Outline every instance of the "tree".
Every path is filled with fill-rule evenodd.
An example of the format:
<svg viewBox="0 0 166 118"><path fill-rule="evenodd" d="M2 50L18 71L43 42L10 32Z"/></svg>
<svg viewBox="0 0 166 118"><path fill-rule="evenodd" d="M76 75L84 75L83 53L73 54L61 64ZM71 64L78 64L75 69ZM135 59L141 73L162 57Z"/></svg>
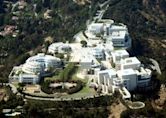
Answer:
<svg viewBox="0 0 166 118"><path fill-rule="evenodd" d="M157 76L158 79L159 77L159 79L162 85L163 83L166 87L166 71L165 71L163 72L162 73L162 74Z"/></svg>
<svg viewBox="0 0 166 118"><path fill-rule="evenodd" d="M66 68L62 71L61 71L59 75L59 79L63 81L64 82L69 81L67 80L71 79L72 75L74 72L75 67L74 63L69 63Z"/></svg>
<svg viewBox="0 0 166 118"><path fill-rule="evenodd" d="M41 90L46 93L48 94L52 94L52 92L49 87L49 86L51 82L51 81L48 80L46 81L41 84Z"/></svg>
<svg viewBox="0 0 166 118"><path fill-rule="evenodd" d="M84 40L83 39L80 43L82 44L82 47L87 47L87 42Z"/></svg>
<svg viewBox="0 0 166 118"><path fill-rule="evenodd" d="M1 18L0 22L0 26L2 26L4 23L4 19L3 21L4 17L4 14L0 14L0 20Z"/></svg>
<svg viewBox="0 0 166 118"><path fill-rule="evenodd" d="M1 105L0 106L0 117L4 118L5 117L2 111L3 109Z"/></svg>

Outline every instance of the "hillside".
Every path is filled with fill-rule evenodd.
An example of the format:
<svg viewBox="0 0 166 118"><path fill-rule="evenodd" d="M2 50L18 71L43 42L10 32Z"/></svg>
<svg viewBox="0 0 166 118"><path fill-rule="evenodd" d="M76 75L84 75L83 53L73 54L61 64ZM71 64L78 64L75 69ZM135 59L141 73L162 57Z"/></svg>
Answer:
<svg viewBox="0 0 166 118"><path fill-rule="evenodd" d="M165 54L166 48L166 6L166 1L164 0L113 0L108 10L105 15L105 18L109 18L113 19L118 22L122 22L126 24L128 26L129 30L130 33L133 40L133 44L132 51L131 49L133 55L151 57L159 61L163 71L165 71L166 69L166 64L165 66L166 60L166 52Z"/></svg>
<svg viewBox="0 0 166 118"><path fill-rule="evenodd" d="M73 0L21 0L23 1L15 0L0 0L0 80L6 79L7 81L9 73L14 65L18 65L24 62L29 55L29 51L32 56L36 53L46 49L50 42L43 39L49 37L54 41L62 41L64 42L69 41L73 41L73 37L76 33L85 28L85 23L88 17L88 6L80 6L73 2Z"/></svg>
<svg viewBox="0 0 166 118"><path fill-rule="evenodd" d="M25 0L25 2L17 4L18 0L8 1L9 0L3 1L0 1L0 19L0 32L4 30L6 26L13 26L17 28L18 32L16 37L12 37L10 34L5 36L0 36L0 52L1 56L0 67L1 72L0 74L1 78L7 78L8 75L13 65L17 65L24 61L29 55L27 53L30 51L33 55L36 52L40 52L43 48L47 48L49 42L45 42L44 39L47 37L51 37L55 41L72 41L73 35L81 30L85 29L85 24L90 14L89 9L89 4L92 3L92 14L95 13L98 4L102 3L105 0L85 0L86 2L83 0L65 0L61 1L57 0L30 0ZM133 46L131 52L132 55L140 56L151 57L159 61L162 68L162 72L166 70L166 51L165 53L166 47L166 1L164 0L111 0L110 5L104 16L105 18L109 18L113 19L118 22L122 22L128 26L130 34L133 40ZM85 3L80 5L80 2L84 2ZM4 54L8 54L5 57Z"/></svg>
<svg viewBox="0 0 166 118"><path fill-rule="evenodd" d="M143 7L144 5L144 10L141 11L141 14L146 18L152 21L153 22L154 22L159 25L164 25L166 22L166 15L165 17L166 13L166 1L164 0L143 0L142 3Z"/></svg>
<svg viewBox="0 0 166 118"><path fill-rule="evenodd" d="M77 33L85 29L87 20L92 18L92 15L96 14L96 10L107 0L0 0L0 83L4 82L8 82L8 76L12 68L25 62L27 58L41 52L47 53L48 46L53 42L73 42L73 36ZM166 0L110 0L110 4L103 18L109 18L114 20L114 21L123 23L127 25L130 34L132 38L132 47L129 51L131 56L136 56L146 63L146 57L155 59L159 62L162 72L161 76L156 75L154 78L162 79L161 83L166 85ZM151 106L151 100L157 98L152 98L147 95L138 95L141 100L145 101L146 106L144 109L136 110L129 110L125 111L127 108L115 101L114 105L110 106L111 110L108 114L108 104L104 104L115 100L112 98L107 98L100 101L103 106L99 105L98 109L96 106L99 102L93 99L87 103L87 101L80 100L69 102L64 102L64 105L59 101L54 103L52 102L36 101L36 104L33 100L28 102L25 107L31 114L35 112L43 117L48 117L48 115L52 115L52 117L58 117L59 112L60 116L72 117L72 113L77 117L90 117L105 118L109 113L111 118L113 114L117 115L114 117L120 117L119 113L123 111L121 117L124 116L125 118L143 116L165 117L166 111L165 109L159 110L154 109L153 106L157 107L158 102L160 103L162 98L162 108L166 107L165 94L164 95L165 89L158 94L158 99ZM45 113L45 107L51 108L52 106L58 108L53 112ZM158 91L154 90L151 96L155 96ZM81 107L73 107L77 104L86 108L81 109ZM116 94L115 99L118 99L118 94ZM151 94L151 92L147 92L147 93ZM153 82L159 83L158 81ZM28 107L28 105L33 107Z"/></svg>

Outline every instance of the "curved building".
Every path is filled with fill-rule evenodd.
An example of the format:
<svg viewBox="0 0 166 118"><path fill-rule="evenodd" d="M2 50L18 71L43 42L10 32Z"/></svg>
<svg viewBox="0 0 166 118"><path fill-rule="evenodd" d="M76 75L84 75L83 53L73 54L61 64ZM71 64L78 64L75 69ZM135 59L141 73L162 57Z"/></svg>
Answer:
<svg viewBox="0 0 166 118"><path fill-rule="evenodd" d="M70 45L69 44L65 44L61 42L59 43L55 43L51 44L48 48L48 52L52 54L59 53L67 53L71 51L72 50Z"/></svg>
<svg viewBox="0 0 166 118"><path fill-rule="evenodd" d="M72 47L67 44L62 44L64 45L59 46L58 51L58 53L66 53L71 52L72 49L70 48Z"/></svg>
<svg viewBox="0 0 166 118"><path fill-rule="evenodd" d="M52 54L58 53L58 50L59 46L63 45L63 43L61 42L57 43L55 43L51 44L48 48L48 52Z"/></svg>
<svg viewBox="0 0 166 118"><path fill-rule="evenodd" d="M30 74L35 74L43 72L42 71L42 67L40 63L38 62L32 61L34 62L30 62L23 64L22 69L23 72Z"/></svg>
<svg viewBox="0 0 166 118"><path fill-rule="evenodd" d="M46 55L42 53L40 53L35 56L33 56L27 59L25 64L23 66L22 70L26 73L32 73L37 74L35 73L45 74L46 72L50 72L61 65L61 61L60 59L50 55Z"/></svg>

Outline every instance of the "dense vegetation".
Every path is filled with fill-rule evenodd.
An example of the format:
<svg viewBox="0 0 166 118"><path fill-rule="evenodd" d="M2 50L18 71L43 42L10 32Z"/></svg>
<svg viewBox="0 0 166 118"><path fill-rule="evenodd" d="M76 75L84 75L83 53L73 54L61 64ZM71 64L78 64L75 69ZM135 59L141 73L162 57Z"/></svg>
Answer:
<svg viewBox="0 0 166 118"><path fill-rule="evenodd" d="M109 110L105 107L101 109L99 108L87 109L89 108L73 109L68 107L66 108L58 108L51 111L52 110L44 110L41 108L39 108L39 110L35 107L31 107L26 114L27 115L23 114L20 116L23 118L35 117L40 118L61 118L65 117L66 118L66 117L79 118L107 118L109 113Z"/></svg>
<svg viewBox="0 0 166 118"><path fill-rule="evenodd" d="M17 106L21 106L24 105L24 102L22 97L20 96L14 96L16 95L12 93L11 88L7 86L8 87L1 87L4 88L6 91L7 96L9 96L9 97L7 101L2 100L0 103L0 113L2 109L13 109L17 107Z"/></svg>
<svg viewBox="0 0 166 118"><path fill-rule="evenodd" d="M157 4L156 0L153 1L149 0L112 0L109 7L104 16L105 18L109 18L113 19L117 22L121 22L127 25L129 29L130 34L132 38L132 47L130 51L131 55L141 56L145 58L146 57L148 57L156 59L159 63L161 67L163 74L158 78L162 80L166 78L166 56L165 52L166 48L164 45L166 45L164 41L166 38L166 11L165 7L166 3L164 0L159 0Z"/></svg>
<svg viewBox="0 0 166 118"><path fill-rule="evenodd" d="M79 91L83 88L84 85L82 81L78 80L77 81L75 80L71 80L67 82L74 83L77 85L70 88L65 88L59 87L53 88L55 87L50 87L50 84L53 83L58 83L63 81L59 80L55 80L55 81L48 80L44 82L41 84L41 90L46 93L49 94L51 94L61 92L65 92L69 94L71 94L75 93Z"/></svg>
<svg viewBox="0 0 166 118"><path fill-rule="evenodd" d="M82 81L78 80L77 81L73 81L77 84L75 87L70 88L67 92L68 94L72 94L77 92L80 91L83 87L84 86Z"/></svg>
<svg viewBox="0 0 166 118"><path fill-rule="evenodd" d="M121 117L122 118L137 117L146 117L157 118L162 117L160 118L165 118L166 114L166 110L164 109L162 110L155 110L152 106L150 101L146 101L145 104L146 104L145 108L143 108L138 110L134 110L128 109L126 111L122 112ZM166 102L164 107L165 108L166 106Z"/></svg>
<svg viewBox="0 0 166 118"><path fill-rule="evenodd" d="M54 80L50 81L52 80L48 80L42 83L41 86L42 91L48 94L52 94L58 92L67 92L69 94L75 93L81 90L83 86L84 86L82 81L80 80L72 80L72 77L78 67L73 63L69 63L63 70L62 69L60 73L59 71L59 79ZM50 87L50 84L53 83L59 83L62 82L67 82L74 83L77 85L73 87L68 89L60 87L61 88L56 88Z"/></svg>
<svg viewBox="0 0 166 118"><path fill-rule="evenodd" d="M75 72L77 67L76 67L74 63L69 63L65 68L65 69L60 72L59 76L59 80L64 81L62 82L66 82L72 78L72 76Z"/></svg>
<svg viewBox="0 0 166 118"><path fill-rule="evenodd" d="M41 117L39 116L46 117L59 117L57 118L66 117L75 117L73 118L79 117L88 118L86 117L92 118L90 117L104 118L108 117L109 110L108 112L107 106L111 105L114 102L115 98L116 97L110 96L104 96L102 97L101 97L93 99L89 99L72 101L56 101L58 102L36 101L28 100L28 103L24 106L25 112L27 117L31 117L36 116ZM54 109L51 109L52 108Z"/></svg>
<svg viewBox="0 0 166 118"><path fill-rule="evenodd" d="M27 2L27 6L23 9L19 10L18 7L12 8L13 4L14 4L19 0L5 0L10 2L8 3L3 0L0 0L0 31L3 31L6 25L11 25L16 26L19 31L16 37L14 37L10 34L5 36L0 36L0 81L7 82L9 73L14 65L18 65L25 62L25 61L29 56L41 51L42 48L47 48L49 42L45 42L45 37L51 36L54 42L57 41L68 41L73 42L73 35L81 30L85 29L85 23L88 18L89 14L94 15L97 8L98 1L103 2L106 0L92 0L92 8L89 13L89 5L80 6L73 2L73 0L24 0ZM132 49L130 51L131 55L141 56L143 61L147 57L151 57L157 60L161 67L162 71L162 75L156 76L161 82L166 84L166 55L165 51L166 27L166 18L165 16L166 12L165 8L166 4L165 0L111 0L110 6L104 17L113 19L117 22L121 22L127 25L131 36L133 41ZM50 102L44 102L30 101L25 107L25 116L30 117L32 116L37 117L60 117L64 116L69 117L108 117L108 110L94 109L91 111L89 107L107 106L109 101L115 99L109 98L108 99L96 100L96 99L81 101L63 102L57 102L53 104ZM146 108L139 110L128 110L122 113L122 117L136 117L141 114L148 117L164 117L166 112L165 109L161 110L160 112L153 109L149 102L145 104L147 104ZM5 102L4 101L0 103L0 109L9 107L13 108L18 105L22 105L22 98L18 98L13 95L9 100L9 103ZM70 75L68 70L65 70L62 77L64 81L71 79L65 75ZM53 18L47 19L44 18L44 14L48 9L52 10L49 15ZM55 111L48 112L44 110L47 106L57 108ZM74 109L69 109L75 107L81 107L84 106L89 110ZM18 17L18 20L12 20L13 16Z"/></svg>
<svg viewBox="0 0 166 118"><path fill-rule="evenodd" d="M17 6L16 7L12 7L13 4L16 4L17 0L15 0L12 2L5 2L2 0L0 4L0 31L3 31L6 25L9 25L16 26L19 31L16 37L14 37L10 34L5 36L0 36L0 78L8 80L7 79L7 78L11 69L14 65L18 65L22 62L20 62L21 58L25 57L29 51L32 51L32 55L38 52L40 52L44 45L44 39L49 36L53 38L53 41L72 41L75 34L81 30L85 28L85 23L88 17L88 5L84 6L79 6L71 0L27 0L27 4L25 8L20 10L19 10ZM50 15L53 18L47 19L44 18L44 14L48 9L51 10ZM18 20L12 20L12 16L18 17ZM3 54L8 54L6 55Z"/></svg>

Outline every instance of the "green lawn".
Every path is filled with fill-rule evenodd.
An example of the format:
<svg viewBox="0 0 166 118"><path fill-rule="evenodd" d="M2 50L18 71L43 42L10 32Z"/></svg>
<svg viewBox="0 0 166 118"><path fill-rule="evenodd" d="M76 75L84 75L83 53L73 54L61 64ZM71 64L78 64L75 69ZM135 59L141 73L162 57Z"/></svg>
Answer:
<svg viewBox="0 0 166 118"><path fill-rule="evenodd" d="M88 88L90 87L87 85L86 85L82 88L83 89L79 91L79 92L71 94L72 95L61 96L61 98L80 98L85 97L92 96L96 95L96 91L92 88Z"/></svg>
<svg viewBox="0 0 166 118"><path fill-rule="evenodd" d="M45 80L56 80L60 77L57 75L55 75L51 77L47 77L43 80L47 81Z"/></svg>
<svg viewBox="0 0 166 118"><path fill-rule="evenodd" d="M88 82L88 78L80 79L82 78L77 77L77 75L75 75L81 71L78 67L76 73L72 76L72 80L80 80L86 84Z"/></svg>
<svg viewBox="0 0 166 118"><path fill-rule="evenodd" d="M53 96L59 98L82 98L90 96L92 96L96 95L96 91L92 88L89 88L87 85L83 87L82 90L79 91L79 92L71 94L68 94L60 93L56 95L54 94L49 94L51 95L42 92L40 93L32 93L32 95L42 96L53 97Z"/></svg>
<svg viewBox="0 0 166 118"><path fill-rule="evenodd" d="M95 91L91 88L90 89L87 85L84 87L83 88L80 92L81 93L90 93Z"/></svg>
<svg viewBox="0 0 166 118"><path fill-rule="evenodd" d="M92 96L96 95L96 93L93 89L86 86L87 87L85 87L80 91L76 93L70 95L62 96L60 97L63 98L80 98L85 97Z"/></svg>
<svg viewBox="0 0 166 118"><path fill-rule="evenodd" d="M72 77L72 80L80 80L84 83L86 84L88 82L88 78L86 78L82 79L78 77L75 75Z"/></svg>
<svg viewBox="0 0 166 118"><path fill-rule="evenodd" d="M71 94L65 95L64 94L62 95L58 94L61 95L57 98L80 98L85 97L92 96L96 95L96 91L92 88L88 88L90 87L87 85L89 79L87 78L82 79L76 76L76 72L77 74L80 70L81 71L78 67L77 69L73 75L72 76L72 80L80 80L84 83L84 87L79 92ZM47 77L46 76L45 81L48 80L55 80L59 79L59 77L57 73L56 75L55 75L51 77ZM43 94L41 93L39 94L45 95L47 94ZM55 95L50 95L53 96ZM47 96L49 96L48 94Z"/></svg>
<svg viewBox="0 0 166 118"><path fill-rule="evenodd" d="M88 88L90 87L86 84L88 83L88 78L86 78L82 79L76 76L76 74L80 71L82 71L78 68L76 72L72 77L72 80L80 80L86 85L82 88L83 89L79 91L79 92L71 94L71 95L62 96L62 98L73 98L82 97L86 97L96 95L96 91L92 88Z"/></svg>

